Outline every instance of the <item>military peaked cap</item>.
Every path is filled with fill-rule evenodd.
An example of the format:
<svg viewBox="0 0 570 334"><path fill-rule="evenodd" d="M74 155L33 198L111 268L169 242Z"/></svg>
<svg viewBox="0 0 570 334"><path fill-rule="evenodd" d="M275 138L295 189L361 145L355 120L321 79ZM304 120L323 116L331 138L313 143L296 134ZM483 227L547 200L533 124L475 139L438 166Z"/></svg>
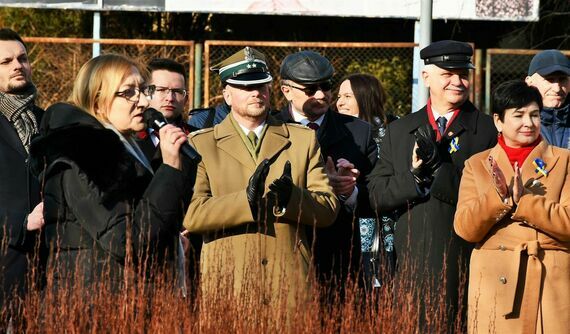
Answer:
<svg viewBox="0 0 570 334"><path fill-rule="evenodd" d="M246 47L217 64L211 67L210 70L218 73L223 84L229 84L243 86L257 85L272 82L272 77L268 69L266 58L264 54L250 47Z"/></svg>

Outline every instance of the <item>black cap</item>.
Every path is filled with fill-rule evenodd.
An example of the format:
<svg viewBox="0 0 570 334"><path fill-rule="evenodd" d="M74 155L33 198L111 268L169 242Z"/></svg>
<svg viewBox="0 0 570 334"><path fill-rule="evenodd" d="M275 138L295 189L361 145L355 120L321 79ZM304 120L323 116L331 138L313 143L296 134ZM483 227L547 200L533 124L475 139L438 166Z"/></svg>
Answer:
<svg viewBox="0 0 570 334"><path fill-rule="evenodd" d="M334 73L334 69L329 60L318 53L313 51L302 51L288 55L282 62L280 70L280 75L282 80L290 80L302 84L315 84L324 82L330 80Z"/></svg>
<svg viewBox="0 0 570 334"><path fill-rule="evenodd" d="M462 68L473 69L475 68L471 61L471 57L473 54L473 49L468 43L451 40L444 40L431 43L420 51L420 58L424 60L425 65L433 64L441 68L448 69L457 69Z"/></svg>
<svg viewBox="0 0 570 334"><path fill-rule="evenodd" d="M528 75L530 76L536 73L540 74L542 76L548 75L557 72L561 72L570 75L570 60L563 54L558 50L553 49L549 50L545 50L535 55L531 61L529 67L528 71Z"/></svg>

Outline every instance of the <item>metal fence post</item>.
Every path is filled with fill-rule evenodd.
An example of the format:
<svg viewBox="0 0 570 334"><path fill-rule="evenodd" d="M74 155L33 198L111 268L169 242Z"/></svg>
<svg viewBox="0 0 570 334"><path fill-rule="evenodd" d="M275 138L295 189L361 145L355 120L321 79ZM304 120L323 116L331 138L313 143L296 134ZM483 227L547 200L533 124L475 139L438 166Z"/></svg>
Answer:
<svg viewBox="0 0 570 334"><path fill-rule="evenodd" d="M203 80L202 76L203 72L203 66L202 62L203 54L202 56L203 50L203 43L195 43L194 70L194 95L193 108L198 108L202 106L202 84Z"/></svg>
<svg viewBox="0 0 570 334"><path fill-rule="evenodd" d="M492 73L491 62L492 54L491 50L487 50L486 52L485 73L485 111L487 114L491 114L491 106L490 108L491 102L491 71Z"/></svg>

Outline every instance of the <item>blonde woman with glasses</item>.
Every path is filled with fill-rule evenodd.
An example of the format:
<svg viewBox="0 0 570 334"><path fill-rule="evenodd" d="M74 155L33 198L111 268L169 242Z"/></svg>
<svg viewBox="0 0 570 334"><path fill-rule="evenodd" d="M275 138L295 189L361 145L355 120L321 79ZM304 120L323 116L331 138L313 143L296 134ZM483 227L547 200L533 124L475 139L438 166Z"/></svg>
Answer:
<svg viewBox="0 0 570 334"><path fill-rule="evenodd" d="M159 131L163 163L154 171L133 139L133 134L145 128L142 115L148 104L147 98L146 73L139 64L122 56L110 54L93 58L81 67L68 103L58 103L47 109L40 130L40 136L32 143L31 154L32 167L38 172L44 186L44 211L46 239L50 245L49 264L53 267L55 285L62 285L72 278L77 278L85 284L96 283L103 277L115 288L122 282L127 253L135 265L144 264L147 268L172 262L184 212L184 199L191 195L191 189L195 175L195 166L183 161L179 152L181 145L187 140L183 130L168 124Z"/></svg>

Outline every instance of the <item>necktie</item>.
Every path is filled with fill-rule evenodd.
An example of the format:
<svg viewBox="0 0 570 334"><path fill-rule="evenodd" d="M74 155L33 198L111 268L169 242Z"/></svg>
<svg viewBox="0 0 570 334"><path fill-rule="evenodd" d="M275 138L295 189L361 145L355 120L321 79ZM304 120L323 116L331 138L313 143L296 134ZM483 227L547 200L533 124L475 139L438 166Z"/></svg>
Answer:
<svg viewBox="0 0 570 334"><path fill-rule="evenodd" d="M316 131L319 129L319 125L317 123L313 122L310 122L306 125L310 128Z"/></svg>
<svg viewBox="0 0 570 334"><path fill-rule="evenodd" d="M257 136L254 131L250 131L247 136L247 137L254 148L256 147L258 139Z"/></svg>
<svg viewBox="0 0 570 334"><path fill-rule="evenodd" d="M441 116L436 120L436 122L438 126L438 130L441 136L443 136L446 128L447 120L445 117Z"/></svg>

